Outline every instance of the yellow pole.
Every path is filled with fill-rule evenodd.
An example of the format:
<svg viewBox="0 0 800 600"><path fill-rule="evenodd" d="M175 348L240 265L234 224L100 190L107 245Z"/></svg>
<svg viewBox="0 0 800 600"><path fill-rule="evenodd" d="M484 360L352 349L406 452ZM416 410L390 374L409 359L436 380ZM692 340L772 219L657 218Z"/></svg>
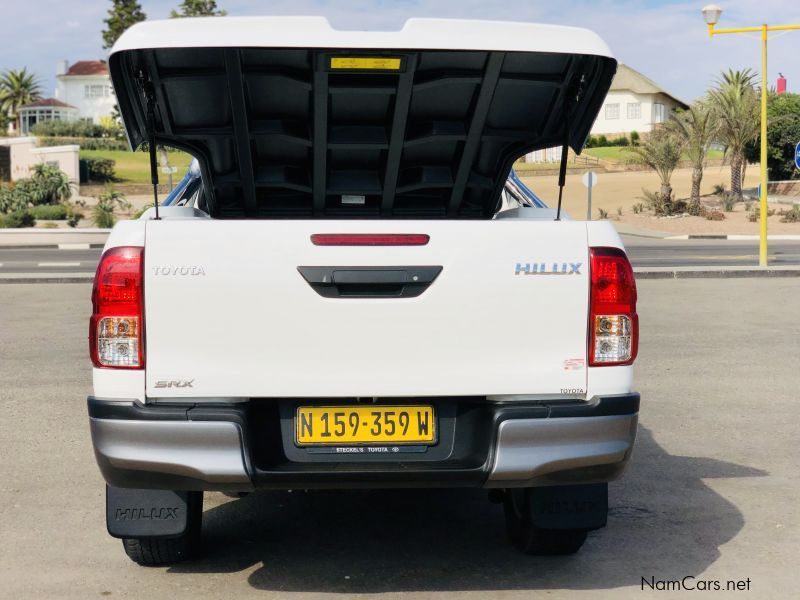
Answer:
<svg viewBox="0 0 800 600"><path fill-rule="evenodd" d="M768 182L767 157L767 110L768 90L767 67L767 51L768 27L765 23L762 28L761 108L761 133L760 166L761 193L760 198L760 233L759 266L768 267L768 247L767 230L768 192L767 188Z"/></svg>

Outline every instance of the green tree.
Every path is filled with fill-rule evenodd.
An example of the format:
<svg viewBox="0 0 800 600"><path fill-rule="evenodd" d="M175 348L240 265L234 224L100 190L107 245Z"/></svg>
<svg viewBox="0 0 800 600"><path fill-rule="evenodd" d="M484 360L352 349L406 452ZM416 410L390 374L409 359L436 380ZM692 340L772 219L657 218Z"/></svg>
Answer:
<svg viewBox="0 0 800 600"><path fill-rule="evenodd" d="M218 9L215 0L184 0L179 7L179 11L172 10L170 14L171 18L213 16L225 16L228 12Z"/></svg>
<svg viewBox="0 0 800 600"><path fill-rule="evenodd" d="M755 86L755 74L748 69L738 71L730 70L723 73L715 88L710 90L708 96L718 130L719 141L724 145L730 162L731 174L731 193L738 199L742 199L742 183L746 166L746 147L758 136L760 125L759 94Z"/></svg>
<svg viewBox="0 0 800 600"><path fill-rule="evenodd" d="M683 149L692 165L692 182L689 213L696 215L700 213L700 191L707 154L717 134L716 121L708 105L702 101L695 103L687 110L676 113L666 124L667 129L682 142Z"/></svg>
<svg viewBox="0 0 800 600"><path fill-rule="evenodd" d="M631 146L630 150L640 162L652 168L659 176L661 187L658 195L665 214L671 214L673 191L671 185L671 177L680 160L684 145L682 140L666 127L659 127L649 135L647 139L635 146Z"/></svg>
<svg viewBox="0 0 800 600"><path fill-rule="evenodd" d="M107 28L102 31L103 45L103 49L110 49L125 30L131 26L146 19L146 16L140 4L137 0L112 0L112 6L108 11L108 18L104 19Z"/></svg>
<svg viewBox="0 0 800 600"><path fill-rule="evenodd" d="M800 140L800 94L775 94L770 94L768 101L768 132L767 136L768 150L768 167L769 179L775 181L793 179L800 179L800 172L795 165L795 146ZM753 162L760 160L760 133L747 148L746 153L747 159Z"/></svg>
<svg viewBox="0 0 800 600"><path fill-rule="evenodd" d="M8 69L0 77L0 109L8 115L15 121L17 133L21 132L21 121L19 113L19 107L41 98L41 86L37 77L24 68L20 70Z"/></svg>

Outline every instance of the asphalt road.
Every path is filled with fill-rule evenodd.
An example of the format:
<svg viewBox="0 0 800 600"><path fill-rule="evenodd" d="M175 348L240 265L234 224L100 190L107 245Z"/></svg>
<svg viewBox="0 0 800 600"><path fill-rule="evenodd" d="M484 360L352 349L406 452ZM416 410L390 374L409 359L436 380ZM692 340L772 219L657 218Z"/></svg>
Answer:
<svg viewBox="0 0 800 600"><path fill-rule="evenodd" d="M207 554L197 561L171 568L140 568L127 560L119 542L105 535L103 483L92 456L84 401L91 388L86 343L90 285L0 285L0 512L0 598L315 598L325 594L382 593L389 598L570 598L649 597L655 592L642 588L642 579L749 580L749 592L737 591L737 597L778 598L794 596L797 582L793 559L800 544L797 424L797 357L800 353L798 286L796 279L728 280L645 280L640 282L641 345L635 380L643 398L639 435L630 468L622 480L611 485L609 526L592 534L580 554L572 557L536 558L516 554L505 541L501 508L488 503L482 490L291 493L258 493L237 501L218 494L206 494L204 524Z"/></svg>
<svg viewBox="0 0 800 600"><path fill-rule="evenodd" d="M631 236L623 236L630 257L635 267L727 266L758 265L758 241L700 240L664 240ZM85 273L94 271L102 249L77 250L67 249L63 250L38 248L24 249L0 249L0 273ZM800 241L773 241L769 247L770 264L775 265L800 265Z"/></svg>

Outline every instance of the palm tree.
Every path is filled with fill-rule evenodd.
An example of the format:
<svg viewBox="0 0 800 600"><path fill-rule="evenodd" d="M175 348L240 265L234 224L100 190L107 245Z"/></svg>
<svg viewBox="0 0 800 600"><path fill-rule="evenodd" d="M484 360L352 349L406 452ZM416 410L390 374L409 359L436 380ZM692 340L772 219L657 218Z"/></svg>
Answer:
<svg viewBox="0 0 800 600"><path fill-rule="evenodd" d="M684 152L693 166L691 194L689 213L696 215L700 213L700 192L707 153L717 134L717 121L707 103L701 101L695 103L687 110L675 114L666 124L666 128L676 137L682 141Z"/></svg>
<svg viewBox="0 0 800 600"><path fill-rule="evenodd" d="M714 88L709 91L709 101L717 124L719 140L725 145L726 153L730 160L731 170L731 193L741 200L743 174L746 166L745 151L747 145L757 138L760 130L759 99L754 83L755 75L750 69L737 71L731 70L724 72Z"/></svg>
<svg viewBox="0 0 800 600"><path fill-rule="evenodd" d="M37 77L25 68L20 70L8 69L0 77L0 106L2 110L10 114L16 123L16 132L21 132L21 121L19 113L19 107L41 98L41 86Z"/></svg>
<svg viewBox="0 0 800 600"><path fill-rule="evenodd" d="M666 215L671 213L672 192L671 177L680 160L683 147L683 141L666 127L659 127L648 136L645 142L630 147L630 151L635 154L639 161L653 169L660 178L661 187L658 197Z"/></svg>

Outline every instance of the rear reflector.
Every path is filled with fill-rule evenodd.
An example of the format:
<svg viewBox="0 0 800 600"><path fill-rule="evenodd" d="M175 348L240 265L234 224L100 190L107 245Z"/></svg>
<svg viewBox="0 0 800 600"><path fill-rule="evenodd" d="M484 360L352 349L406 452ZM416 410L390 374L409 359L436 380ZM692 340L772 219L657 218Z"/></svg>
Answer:
<svg viewBox="0 0 800 600"><path fill-rule="evenodd" d="M93 364L97 367L127 368L140 369L144 367L143 330L143 247L117 247L108 250L101 258L96 272L92 294L93 312L90 322L90 353Z"/></svg>
<svg viewBox="0 0 800 600"><path fill-rule="evenodd" d="M321 246L420 246L425 245L429 242L430 236L426 234L312 234L311 241L314 245Z"/></svg>
<svg viewBox="0 0 800 600"><path fill-rule="evenodd" d="M590 294L590 314L589 325L590 335L588 353L590 366L603 366L632 364L638 352L638 316L636 312L637 291L632 267L624 251L617 248L590 248L591 289Z"/></svg>

